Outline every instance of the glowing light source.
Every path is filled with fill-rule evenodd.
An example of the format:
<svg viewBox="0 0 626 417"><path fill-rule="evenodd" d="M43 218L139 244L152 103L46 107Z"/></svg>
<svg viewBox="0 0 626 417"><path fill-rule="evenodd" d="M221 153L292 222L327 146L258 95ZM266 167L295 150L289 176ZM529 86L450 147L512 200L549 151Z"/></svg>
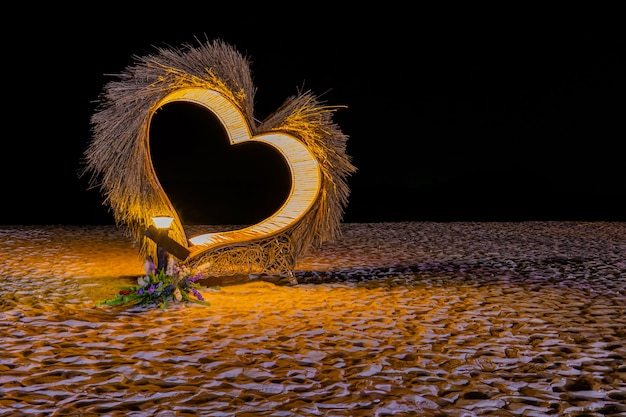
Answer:
<svg viewBox="0 0 626 417"><path fill-rule="evenodd" d="M156 266L158 270L166 270L169 260L168 252L162 245L160 241L168 238L168 234L173 220L170 216L161 215L159 216L152 217L152 221L158 229L159 241L157 241L157 264Z"/></svg>
<svg viewBox="0 0 626 417"><path fill-rule="evenodd" d="M154 216L156 217L152 217L152 220L155 225L158 229L170 229L171 225L173 221L173 217L165 216Z"/></svg>

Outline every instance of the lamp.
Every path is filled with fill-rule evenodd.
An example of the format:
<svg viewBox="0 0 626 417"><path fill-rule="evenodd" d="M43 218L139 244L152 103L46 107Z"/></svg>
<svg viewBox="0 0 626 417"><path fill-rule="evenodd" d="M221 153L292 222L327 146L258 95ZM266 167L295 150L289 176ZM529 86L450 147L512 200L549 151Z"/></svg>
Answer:
<svg viewBox="0 0 626 417"><path fill-rule="evenodd" d="M153 222L157 228L163 230L163 229L168 230L170 229L173 218L169 216L156 216L151 218Z"/></svg>
<svg viewBox="0 0 626 417"><path fill-rule="evenodd" d="M156 216L152 217L152 221L158 230L158 232L162 239L167 239L173 218L168 216ZM156 270L164 270L167 268L168 260L168 252L157 241L157 261Z"/></svg>
<svg viewBox="0 0 626 417"><path fill-rule="evenodd" d="M173 218L168 216L156 216L152 218L153 224L148 227L145 233L147 237L156 243L157 247L157 269L162 269L166 268L168 260L168 254L172 254L177 258L183 261L187 259L190 254L190 251L173 239L168 236L173 220Z"/></svg>

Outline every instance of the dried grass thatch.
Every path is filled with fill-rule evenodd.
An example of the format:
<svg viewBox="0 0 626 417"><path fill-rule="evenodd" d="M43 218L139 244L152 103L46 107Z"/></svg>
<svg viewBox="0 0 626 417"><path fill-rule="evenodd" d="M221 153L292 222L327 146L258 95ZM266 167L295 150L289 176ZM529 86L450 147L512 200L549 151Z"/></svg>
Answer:
<svg viewBox="0 0 626 417"><path fill-rule="evenodd" d="M287 99L281 107L260 124L255 121L253 107L256 90L253 84L250 69L250 61L229 45L220 40L207 40L196 45L186 44L181 49L157 48L154 54L142 57L134 56L135 63L119 75L119 80L107 83L100 97L97 108L91 119L93 137L84 154L84 167L80 175L89 175L89 185L100 189L117 225L122 226L138 244L141 255L155 257L156 245L144 235L153 216L166 214L176 218L169 236L185 247L189 245L183 226L156 176L150 155L149 136L150 120L164 97L175 91L186 88L201 88L215 91L234 103L244 117L253 135L269 132L284 132L301 140L318 161L321 172L321 188L317 199L304 216L284 233L291 243L290 265L294 265L310 246L336 239L340 232L340 225L349 194L346 178L357 170L346 153L347 137L332 119L332 115L338 107L325 106L311 91L301 92Z"/></svg>

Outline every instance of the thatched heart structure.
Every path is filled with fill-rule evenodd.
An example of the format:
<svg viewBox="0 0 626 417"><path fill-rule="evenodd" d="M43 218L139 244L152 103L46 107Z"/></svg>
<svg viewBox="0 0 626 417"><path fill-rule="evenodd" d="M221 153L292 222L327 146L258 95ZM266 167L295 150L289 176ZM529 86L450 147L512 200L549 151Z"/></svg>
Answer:
<svg viewBox="0 0 626 417"><path fill-rule="evenodd" d="M157 48L155 54L135 57L135 64L126 68L117 79L106 84L92 118L92 138L84 153L84 166L80 176L89 175L89 185L100 189L117 225L123 227L137 243L142 256L156 258L156 244L145 235L153 216L165 214L174 218L169 237L189 250L189 257L180 261L191 267L216 275L243 273L292 273L296 264L310 246L336 239L340 233L340 224L349 195L347 179L356 169L346 151L347 137L333 120L333 114L340 106L326 106L311 91L301 92L287 99L282 106L260 123L255 120L253 107L256 90L251 77L250 60L222 40L207 41L195 45L187 44L180 48ZM149 132L152 118L156 111L164 105L178 101L193 102L213 112L224 126L231 144L253 141L264 143L278 151L290 167L292 188L286 201L274 214L259 223L239 229L188 237L177 213L160 183L152 163Z"/></svg>

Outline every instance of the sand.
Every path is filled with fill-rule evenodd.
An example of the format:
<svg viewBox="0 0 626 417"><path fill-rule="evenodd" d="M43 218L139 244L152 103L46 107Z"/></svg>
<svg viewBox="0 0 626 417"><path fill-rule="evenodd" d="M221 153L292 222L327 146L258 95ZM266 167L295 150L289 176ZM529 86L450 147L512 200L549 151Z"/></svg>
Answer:
<svg viewBox="0 0 626 417"><path fill-rule="evenodd" d="M175 304L164 310L154 307L96 307L97 301L112 297L120 286L133 284L143 272L143 263L130 241L115 226L0 226L0 416L459 416L625 416L626 408L626 222L579 222L461 223L405 222L344 224L342 238L312 249L296 268L297 286L252 280L202 292L211 305Z"/></svg>

